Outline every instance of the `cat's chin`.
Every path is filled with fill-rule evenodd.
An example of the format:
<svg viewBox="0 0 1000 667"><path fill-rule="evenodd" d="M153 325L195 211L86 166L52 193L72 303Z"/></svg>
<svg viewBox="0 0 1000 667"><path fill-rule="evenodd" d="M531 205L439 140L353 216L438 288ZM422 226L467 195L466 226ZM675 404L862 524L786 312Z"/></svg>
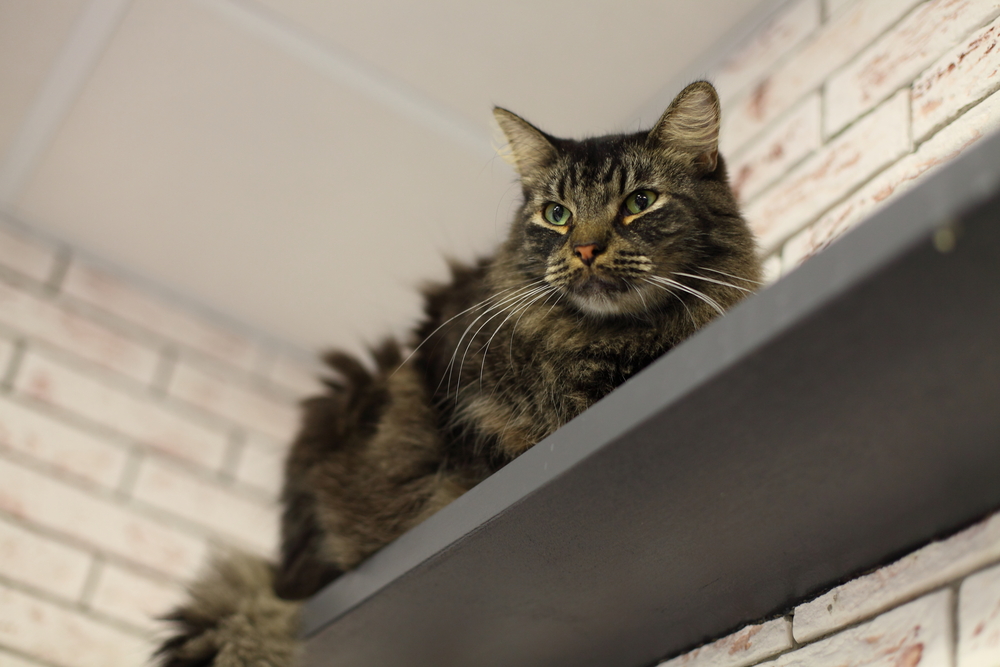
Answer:
<svg viewBox="0 0 1000 667"><path fill-rule="evenodd" d="M565 291L569 299L578 310L587 315L603 318L633 314L638 310L642 310L643 306L638 300L633 298L636 294L623 281L590 275Z"/></svg>
<svg viewBox="0 0 1000 667"><path fill-rule="evenodd" d="M578 310L587 315L602 318L619 316L627 314L631 312L631 308L624 308L622 304L613 299L605 297L581 297L573 295L571 300Z"/></svg>
<svg viewBox="0 0 1000 667"><path fill-rule="evenodd" d="M605 318L632 315L642 312L645 308L643 303L636 299L629 298L631 295L615 292L594 292L590 293L569 293L568 296L570 301L578 310L587 315L599 318Z"/></svg>

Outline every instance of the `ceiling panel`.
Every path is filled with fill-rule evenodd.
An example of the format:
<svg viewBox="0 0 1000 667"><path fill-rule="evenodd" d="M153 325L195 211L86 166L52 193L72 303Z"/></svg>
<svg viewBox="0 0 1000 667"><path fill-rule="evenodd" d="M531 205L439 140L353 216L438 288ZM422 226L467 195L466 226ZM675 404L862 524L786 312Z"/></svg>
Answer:
<svg viewBox="0 0 1000 667"><path fill-rule="evenodd" d="M297 24L464 115L469 120L485 128L489 121L486 111L494 104L504 105L557 135L599 134L622 127L632 114L756 8L761 0L626 0L612 3L605 0L506 0L502 3L462 0L337 0L255 0L259 4Z"/></svg>
<svg viewBox="0 0 1000 667"><path fill-rule="evenodd" d="M60 0L56 2L32 0L0 0L0 102L0 156L6 151L40 89L51 67L87 0Z"/></svg>
<svg viewBox="0 0 1000 667"><path fill-rule="evenodd" d="M20 218L191 300L271 335L308 347L350 346L408 326L420 308L414 285L445 274L443 253L470 259L502 240L518 193L512 170L491 151L491 104L505 104L554 134L571 137L633 128L634 117L713 43L758 9L759 0L504 1L304 0L0 0L0 152L43 85L61 103L38 112L56 119L29 143L34 153L8 163L13 203ZM97 66L63 67L79 60L62 46L78 42L85 8ZM77 72L75 82L53 71Z"/></svg>
<svg viewBox="0 0 1000 667"><path fill-rule="evenodd" d="M445 142L437 135L348 88L194 4L175 0L142 0L135 3L17 205L26 218L115 261L270 332L310 347L345 344L382 333L414 317L418 303L412 285L429 276L444 274L441 250L467 255L490 246L502 234L509 211L501 202L514 177L507 164Z"/></svg>

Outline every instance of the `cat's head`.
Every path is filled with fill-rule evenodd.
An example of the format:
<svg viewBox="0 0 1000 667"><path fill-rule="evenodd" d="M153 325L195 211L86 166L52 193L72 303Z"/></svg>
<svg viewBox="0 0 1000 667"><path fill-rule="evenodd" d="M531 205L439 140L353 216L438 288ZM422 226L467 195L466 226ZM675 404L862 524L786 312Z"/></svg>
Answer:
<svg viewBox="0 0 1000 667"><path fill-rule="evenodd" d="M522 280L543 280L582 313L603 317L641 313L670 300L684 300L707 285L679 274L721 277L712 271L728 271L716 258L754 255L753 243L725 177L725 168L718 153L720 106L715 89L707 82L695 82L681 92L650 131L599 137L576 141L552 137L506 109L496 108L494 114L508 141L512 160L521 178L524 202L505 249L507 259Z"/></svg>

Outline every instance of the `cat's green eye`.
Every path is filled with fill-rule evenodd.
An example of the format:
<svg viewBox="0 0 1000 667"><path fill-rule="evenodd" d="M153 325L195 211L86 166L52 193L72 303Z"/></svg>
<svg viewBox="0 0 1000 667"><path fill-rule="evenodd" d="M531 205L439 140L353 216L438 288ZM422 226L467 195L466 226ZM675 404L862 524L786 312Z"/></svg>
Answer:
<svg viewBox="0 0 1000 667"><path fill-rule="evenodd" d="M641 190L633 193L628 196L625 202L625 207L630 214L636 215L646 210L657 200L658 196L656 193L650 190Z"/></svg>
<svg viewBox="0 0 1000 667"><path fill-rule="evenodd" d="M544 217L548 223L558 226L563 226L567 224L572 216L572 213L563 205L556 203L549 203L544 210Z"/></svg>

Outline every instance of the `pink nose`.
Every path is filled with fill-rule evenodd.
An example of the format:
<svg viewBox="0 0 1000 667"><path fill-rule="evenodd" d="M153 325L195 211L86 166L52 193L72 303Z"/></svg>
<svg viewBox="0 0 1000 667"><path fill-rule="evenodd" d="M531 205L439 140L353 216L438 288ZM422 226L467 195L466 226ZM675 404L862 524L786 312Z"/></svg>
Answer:
<svg viewBox="0 0 1000 667"><path fill-rule="evenodd" d="M583 245L578 245L574 246L574 254L581 259L585 265L589 265L594 261L595 257L601 253L601 248L596 244L587 244Z"/></svg>

